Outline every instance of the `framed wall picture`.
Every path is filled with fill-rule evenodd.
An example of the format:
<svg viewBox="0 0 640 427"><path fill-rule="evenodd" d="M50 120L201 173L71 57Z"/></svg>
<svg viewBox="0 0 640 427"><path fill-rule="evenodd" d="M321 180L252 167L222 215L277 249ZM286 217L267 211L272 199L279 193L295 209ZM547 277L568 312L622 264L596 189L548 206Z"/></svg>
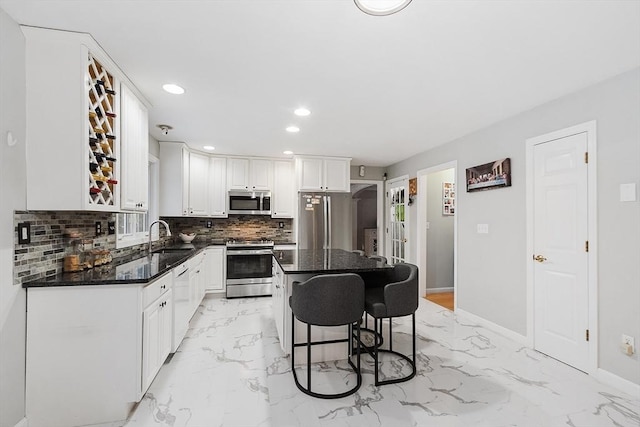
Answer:
<svg viewBox="0 0 640 427"><path fill-rule="evenodd" d="M505 158L492 162L466 169L467 192L481 191L511 186L511 175L510 158Z"/></svg>
<svg viewBox="0 0 640 427"><path fill-rule="evenodd" d="M455 215L455 183L447 182L442 183L443 190L442 215Z"/></svg>

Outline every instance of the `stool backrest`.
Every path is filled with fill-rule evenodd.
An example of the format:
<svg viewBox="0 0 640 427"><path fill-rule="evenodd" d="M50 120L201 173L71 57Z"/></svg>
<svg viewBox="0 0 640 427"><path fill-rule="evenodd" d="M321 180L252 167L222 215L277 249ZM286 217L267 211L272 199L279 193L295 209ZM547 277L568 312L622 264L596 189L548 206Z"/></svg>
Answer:
<svg viewBox="0 0 640 427"><path fill-rule="evenodd" d="M386 306L387 315L390 317L395 317L408 315L414 313L418 307L418 269L416 265L405 263L394 264L393 270L390 274L391 282L384 285L384 302Z"/></svg>
<svg viewBox="0 0 640 427"><path fill-rule="evenodd" d="M364 283L361 277L352 273L332 274L314 276L304 282L294 282L292 288L292 295L289 301L293 313L299 320L309 324L321 326L337 326L356 322L360 320L364 311Z"/></svg>

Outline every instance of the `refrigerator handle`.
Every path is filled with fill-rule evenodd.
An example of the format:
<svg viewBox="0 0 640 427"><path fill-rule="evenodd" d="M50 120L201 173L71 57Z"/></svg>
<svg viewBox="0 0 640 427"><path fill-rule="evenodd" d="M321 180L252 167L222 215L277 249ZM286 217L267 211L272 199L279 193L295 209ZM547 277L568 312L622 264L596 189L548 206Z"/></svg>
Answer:
<svg viewBox="0 0 640 427"><path fill-rule="evenodd" d="M327 249L328 235L328 224L327 203L327 196L323 194L322 199L323 202L322 207L323 211L322 216L323 214L323 228L324 226L323 233L323 249Z"/></svg>
<svg viewBox="0 0 640 427"><path fill-rule="evenodd" d="M327 200L327 221L324 223L328 223L328 234L327 232L328 238L328 242L327 249L331 249L332 247L332 217L331 200L331 196L326 196Z"/></svg>

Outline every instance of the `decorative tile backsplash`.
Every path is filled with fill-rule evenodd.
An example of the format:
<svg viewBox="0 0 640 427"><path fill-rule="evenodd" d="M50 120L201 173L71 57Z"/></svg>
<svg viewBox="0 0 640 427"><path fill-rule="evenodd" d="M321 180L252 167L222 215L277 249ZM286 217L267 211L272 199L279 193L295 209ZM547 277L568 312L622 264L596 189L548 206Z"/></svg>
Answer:
<svg viewBox="0 0 640 427"><path fill-rule="evenodd" d="M70 239L65 237L65 232L71 230L79 232L84 238L92 240L92 248L97 249L108 249L114 258L127 255L146 249L146 244L116 249L116 235L107 235L107 222L115 221L116 213L61 211L16 211L14 217L14 281L16 285L44 277L62 273L65 249L71 245ZM267 216L234 215L229 218L203 218L163 217L169 224L174 237L165 239L164 227L161 227L162 244L166 241L180 242L178 235L181 231L189 230L197 233L196 241L233 238L240 239L270 239L278 242L293 241L292 219L273 219ZM29 222L31 226L31 244L18 244L17 231L18 223ZM101 222L103 234L95 236L95 222ZM207 221L212 221L212 227L207 229Z"/></svg>
<svg viewBox="0 0 640 427"><path fill-rule="evenodd" d="M178 234L185 231L189 231L197 233L196 240L225 239L231 238L252 240L263 239L273 240L277 242L293 242L293 219L276 219L263 215L232 215L228 218L209 218L161 217L168 223L173 234L178 239ZM212 222L212 227L207 229L207 222Z"/></svg>

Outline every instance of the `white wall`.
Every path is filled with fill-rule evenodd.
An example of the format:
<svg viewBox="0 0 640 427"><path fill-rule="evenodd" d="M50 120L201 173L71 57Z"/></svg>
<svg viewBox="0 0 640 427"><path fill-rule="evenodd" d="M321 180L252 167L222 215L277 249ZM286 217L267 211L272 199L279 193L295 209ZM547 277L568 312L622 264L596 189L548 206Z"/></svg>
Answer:
<svg viewBox="0 0 640 427"><path fill-rule="evenodd" d="M599 351L599 367L640 385L640 360L637 353L632 357L624 356L619 349L621 334L633 335L640 342L640 202L619 202L619 184L640 182L640 68L551 102L388 167L389 179L406 174L414 177L418 170L455 160L459 161L457 183L465 183L465 168L507 157L511 157L512 187L468 194L461 187L457 193L458 233L458 307L522 335L527 335L526 264L529 260L526 251L525 166L525 139L593 120L597 121L598 157L598 223L599 259L598 263ZM475 227L479 223L489 224L489 234L478 234ZM411 206L411 230L415 233L415 207ZM415 254L415 239L411 239L411 253Z"/></svg>
<svg viewBox="0 0 640 427"><path fill-rule="evenodd" d="M21 287L13 285L13 262L14 240L13 211L26 209L25 141L26 133L25 41L18 25L0 8L0 215L0 427L15 426L25 415L24 401L26 301L25 292ZM7 142L7 132L11 132L17 143L10 147Z"/></svg>
<svg viewBox="0 0 640 427"><path fill-rule="evenodd" d="M427 175L427 220L430 224L427 233L427 244L426 263L427 269L424 273L426 278L426 286L427 290L435 288L453 288L454 282L454 215L443 215L442 206L443 191L441 186L445 182L455 182L454 169L449 169Z"/></svg>

